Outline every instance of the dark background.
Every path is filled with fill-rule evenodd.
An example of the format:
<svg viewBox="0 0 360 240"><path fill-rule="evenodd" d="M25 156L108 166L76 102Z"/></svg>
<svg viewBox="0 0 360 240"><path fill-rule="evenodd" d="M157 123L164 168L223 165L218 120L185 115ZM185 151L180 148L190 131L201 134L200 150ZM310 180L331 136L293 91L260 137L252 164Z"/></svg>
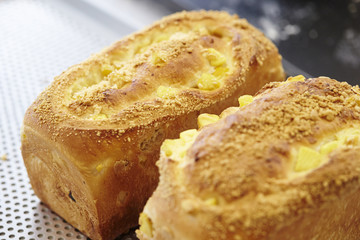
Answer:
<svg viewBox="0 0 360 240"><path fill-rule="evenodd" d="M300 1L272 0L196 0L158 0L174 11L197 9L210 9L225 10L231 13L235 13L244 18L247 18L249 22L262 30L278 47L285 60L284 64L285 68L289 74L308 73L307 76L328 76L336 79L340 81L346 81L354 85L360 83L360 0L324 0L314 1L304 0Z"/></svg>

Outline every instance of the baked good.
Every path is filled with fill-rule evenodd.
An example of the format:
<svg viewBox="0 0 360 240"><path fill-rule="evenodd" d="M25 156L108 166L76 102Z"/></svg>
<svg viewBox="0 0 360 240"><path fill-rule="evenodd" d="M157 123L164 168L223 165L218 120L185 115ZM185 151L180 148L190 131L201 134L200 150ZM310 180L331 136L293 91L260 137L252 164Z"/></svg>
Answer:
<svg viewBox="0 0 360 240"><path fill-rule="evenodd" d="M22 141L22 153L32 186L37 196L54 211L75 227L92 239L111 239L137 225L138 215L158 183L158 172L155 163L159 156L160 145L165 138L175 138L183 130L195 127L197 116L203 112L220 113L224 108L235 104L239 95L246 93L254 93L264 84L271 81L281 81L284 76L280 56L275 46L260 32L245 21L224 12L200 11L178 13L165 18L146 29L127 37L78 65L73 66L56 78L49 88L44 91L27 111L25 116Z"/></svg>
<svg viewBox="0 0 360 240"><path fill-rule="evenodd" d="M360 190L360 89L325 77L306 79L300 75L283 83L269 83L255 97L248 95L239 98L240 108L231 108L223 112L219 117L215 115L200 115L199 120L202 129L182 132L179 139L165 140L161 148L161 156L158 164L160 171L160 183L147 203L140 217L140 229L137 234L141 240L185 239L189 240L216 239L254 240L264 239L273 240L288 239L292 240L323 239L360 239L360 208L359 204Z"/></svg>

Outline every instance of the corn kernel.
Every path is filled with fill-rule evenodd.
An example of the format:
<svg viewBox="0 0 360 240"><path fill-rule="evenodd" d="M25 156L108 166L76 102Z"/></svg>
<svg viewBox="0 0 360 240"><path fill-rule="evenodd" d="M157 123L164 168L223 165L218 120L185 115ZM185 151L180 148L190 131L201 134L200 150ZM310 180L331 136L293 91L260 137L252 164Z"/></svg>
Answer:
<svg viewBox="0 0 360 240"><path fill-rule="evenodd" d="M179 159L183 159L185 156L187 152L187 149L183 149L178 151L178 156L181 158Z"/></svg>
<svg viewBox="0 0 360 240"><path fill-rule="evenodd" d="M99 164L99 166L98 164L96 168L97 172L101 172L102 171L104 167L103 164Z"/></svg>
<svg viewBox="0 0 360 240"><path fill-rule="evenodd" d="M238 111L239 109L239 107L230 107L226 109L220 114L220 118L224 118Z"/></svg>
<svg viewBox="0 0 360 240"><path fill-rule="evenodd" d="M219 77L223 77L229 70L229 68L225 67L217 67L213 73L214 76Z"/></svg>
<svg viewBox="0 0 360 240"><path fill-rule="evenodd" d="M220 66L227 62L225 56L213 48L210 48L206 50L206 56L211 66Z"/></svg>
<svg viewBox="0 0 360 240"><path fill-rule="evenodd" d="M351 127L343 130L337 133L336 136L340 143L342 145L359 146L360 144L360 129L355 128Z"/></svg>
<svg viewBox="0 0 360 240"><path fill-rule="evenodd" d="M303 147L300 147L296 164L295 169L296 172L306 171L312 169L313 169L320 165L322 157L321 154L311 148L302 146Z"/></svg>
<svg viewBox="0 0 360 240"><path fill-rule="evenodd" d="M220 118L218 115L213 114L209 114L203 113L205 114L200 114L198 117L197 121L198 123L198 127L201 128L207 125L217 122Z"/></svg>
<svg viewBox="0 0 360 240"><path fill-rule="evenodd" d="M163 151L167 157L171 156L173 152L172 150L173 148L173 140L167 139L162 143L161 147L161 151Z"/></svg>
<svg viewBox="0 0 360 240"><path fill-rule="evenodd" d="M359 143L360 129L352 128L347 128L349 129L345 129L337 133L336 136L338 139L342 144L353 145L358 145Z"/></svg>
<svg viewBox="0 0 360 240"><path fill-rule="evenodd" d="M161 65L165 63L164 59L160 57L157 53L153 53L152 56L152 61L153 65Z"/></svg>
<svg viewBox="0 0 360 240"><path fill-rule="evenodd" d="M150 237L153 237L153 231L152 222L151 220L145 213L141 213L140 216L139 221L140 227L140 231L146 235Z"/></svg>
<svg viewBox="0 0 360 240"><path fill-rule="evenodd" d="M208 205L214 206L218 205L218 200L214 197L212 198L208 198L210 199L205 200L205 203Z"/></svg>
<svg viewBox="0 0 360 240"><path fill-rule="evenodd" d="M171 87L159 86L156 93L158 97L163 98L165 99L174 97L177 94L178 90L174 88Z"/></svg>
<svg viewBox="0 0 360 240"><path fill-rule="evenodd" d="M209 33L208 29L202 26L195 26L194 31L199 33L199 35L208 35Z"/></svg>
<svg viewBox="0 0 360 240"><path fill-rule="evenodd" d="M197 81L198 88L202 90L214 90L220 87L220 80L214 76L210 74L206 73L203 73L199 79Z"/></svg>
<svg viewBox="0 0 360 240"><path fill-rule="evenodd" d="M196 129L191 129L184 131L180 133L180 139L182 139L186 142L193 140L194 138L198 133Z"/></svg>
<svg viewBox="0 0 360 240"><path fill-rule="evenodd" d="M344 140L343 144L348 145L354 146L358 146L359 144L359 136L357 135L351 135L347 136Z"/></svg>
<svg viewBox="0 0 360 240"><path fill-rule="evenodd" d="M296 75L298 76L290 77L285 81L288 82L295 82L299 81L303 82L305 81L305 77L302 75Z"/></svg>
<svg viewBox="0 0 360 240"><path fill-rule="evenodd" d="M101 71L104 76L106 76L112 72L114 71L114 67L113 66L108 64L105 64L101 66Z"/></svg>
<svg viewBox="0 0 360 240"><path fill-rule="evenodd" d="M329 142L325 144L320 147L320 154L325 155L327 155L333 151L337 148L339 147L339 141L332 141L330 142Z"/></svg>
<svg viewBox="0 0 360 240"><path fill-rule="evenodd" d="M253 96L249 95L244 95L240 97L238 98L240 99L238 99L240 107L243 107L249 104L254 100Z"/></svg>
<svg viewBox="0 0 360 240"><path fill-rule="evenodd" d="M95 120L100 120L107 119L108 118L106 114L105 114L99 113L101 114L96 114L92 116L92 119Z"/></svg>
<svg viewBox="0 0 360 240"><path fill-rule="evenodd" d="M116 60L112 62L113 65L118 68L120 68L125 64L121 61L116 61Z"/></svg>

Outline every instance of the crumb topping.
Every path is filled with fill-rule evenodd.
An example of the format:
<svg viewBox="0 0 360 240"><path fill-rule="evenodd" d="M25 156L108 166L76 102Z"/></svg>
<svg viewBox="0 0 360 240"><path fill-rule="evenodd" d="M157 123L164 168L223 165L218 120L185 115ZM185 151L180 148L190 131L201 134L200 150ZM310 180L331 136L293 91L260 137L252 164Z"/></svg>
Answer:
<svg viewBox="0 0 360 240"><path fill-rule="evenodd" d="M39 96L33 109L37 116L40 124L45 124L52 128L56 125L82 125L88 128L98 128L106 123L111 128L126 128L149 124L157 119L151 118L151 113L158 110L158 117L162 118L197 110L206 107L222 99L214 99L214 95L220 96L224 99L230 96L235 90L234 86L240 85L244 80L242 76L253 62L261 64L266 55L276 50L271 42L264 37L244 20L223 12L209 11L183 12L165 18L161 21L156 23L144 31L136 33L118 42L87 60L83 63L72 67L56 78L52 85ZM158 87L165 89L175 89L170 94L159 92ZM256 56L251 62L243 62L243 58L250 58ZM217 19L224 19L220 23Z"/></svg>
<svg viewBox="0 0 360 240"><path fill-rule="evenodd" d="M330 155L329 163L325 164L313 171L295 178L290 178L289 173L294 171L294 163L291 157L291 150L297 146L314 144L330 134L344 128L359 127L360 119L360 95L358 86L352 87L346 83L342 83L324 77L302 81L283 83L272 83L261 90L251 103L216 123L210 128L205 128L200 131L196 140L189 150L187 164L182 170L182 182L188 191L206 201L211 196L216 199L220 199L220 205L226 213L221 224L222 229L233 224L239 228L251 228L259 236L265 236L275 223L283 221L294 211L307 211L321 203L337 196L353 186L359 179L360 168L356 165L360 156L358 145L336 151ZM341 162L336 166L330 163L334 161ZM215 235L223 231L213 229ZM253 205L248 209L249 201ZM239 209L233 210L234 205ZM262 229L262 233L255 228ZM272 223L267 222L271 219Z"/></svg>

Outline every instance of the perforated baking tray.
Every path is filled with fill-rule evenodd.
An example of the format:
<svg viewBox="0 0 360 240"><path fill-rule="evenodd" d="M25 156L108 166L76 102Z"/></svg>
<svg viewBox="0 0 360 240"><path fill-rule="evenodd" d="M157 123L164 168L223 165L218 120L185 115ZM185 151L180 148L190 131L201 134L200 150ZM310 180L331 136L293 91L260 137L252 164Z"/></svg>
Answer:
<svg viewBox="0 0 360 240"><path fill-rule="evenodd" d="M86 239L86 237L42 204L32 191L20 151L20 129L25 111L40 92L52 81L53 77L58 75L69 66L80 62L101 49L136 29L128 23L122 22L118 19L112 19L89 2L64 0L60 1L48 0L1 0L0 5L0 236L0 240L17 239ZM118 239L136 239L133 231Z"/></svg>
<svg viewBox="0 0 360 240"><path fill-rule="evenodd" d="M32 191L20 151L20 129L24 113L27 108L41 91L52 81L53 77L58 75L69 66L80 62L99 50L140 27L142 23L136 22L132 23L128 16L127 22L122 21L121 18L114 18L99 9L94 0L78 0L74 1L66 0L1 0L0 5L0 240L17 239L86 239L86 237L42 204ZM151 12L152 16L146 19L142 13L138 13L146 26L147 19L158 18L170 12L156 10ZM140 0L134 1L128 0L118 1L106 0L115 4L150 4ZM130 230L130 233L118 238L124 240L136 239L134 232ZM284 62L288 72L300 73L300 70ZM149 10L142 5L143 12ZM119 7L118 17L122 14ZM141 19L135 16L136 20ZM158 16L154 16L155 11Z"/></svg>

